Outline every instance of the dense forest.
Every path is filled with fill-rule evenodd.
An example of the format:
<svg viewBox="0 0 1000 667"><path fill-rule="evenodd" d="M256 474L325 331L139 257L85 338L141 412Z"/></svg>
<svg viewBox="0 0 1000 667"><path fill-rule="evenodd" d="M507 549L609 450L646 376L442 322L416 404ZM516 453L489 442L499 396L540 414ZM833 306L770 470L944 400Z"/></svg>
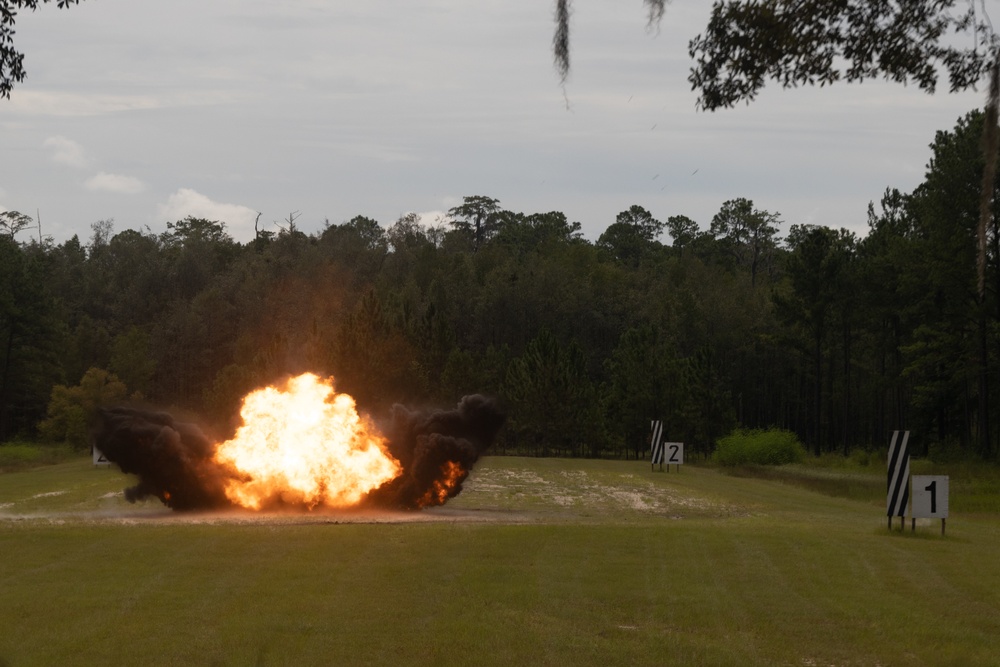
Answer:
<svg viewBox="0 0 1000 667"><path fill-rule="evenodd" d="M982 113L972 112L934 138L924 181L910 194L889 189L868 211L868 234L791 223L782 239L780 213L761 210L746 198L728 200L706 226L678 214L660 221L638 204L622 212L593 243L562 212L515 213L488 196L469 196L437 227L422 226L411 214L386 227L362 215L310 235L297 230L294 218L242 245L228 236L224 222L190 218L169 223L164 234L117 228L110 220L92 224L90 237L57 243L32 234L33 219L15 212L0 213L0 439L37 438L86 444L88 411L100 404L134 402L184 414L221 432L235 426L240 398L250 390L307 370L330 377L376 420L394 404L448 406L469 392L499 396L510 415L501 440L504 450L545 455L642 456L651 417L665 419L667 436L703 454L735 426L792 429L814 453L883 448L892 429L911 429L918 454L937 450L994 460L1000 447L1000 358L1000 250L996 223L988 230L984 290L977 288L977 228L983 168Z"/></svg>

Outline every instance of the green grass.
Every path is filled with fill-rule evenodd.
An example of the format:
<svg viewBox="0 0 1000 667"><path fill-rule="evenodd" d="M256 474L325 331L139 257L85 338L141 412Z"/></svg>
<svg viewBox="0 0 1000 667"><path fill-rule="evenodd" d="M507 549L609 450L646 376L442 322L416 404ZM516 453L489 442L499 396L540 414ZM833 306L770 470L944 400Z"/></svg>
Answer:
<svg viewBox="0 0 1000 667"><path fill-rule="evenodd" d="M343 515L271 516L253 522L244 515L173 515L155 504L129 506L117 493L130 479L80 460L0 476L0 665L548 665L1000 665L1000 567L1000 521L995 513L955 511L963 487L952 478L952 513L945 538L932 523L919 525L916 533L885 530L884 498L844 498L778 479L732 476L711 468L683 466L680 473L651 472L649 463L548 459L488 458L475 470L464 493L444 508L386 522L355 522Z"/></svg>
<svg viewBox="0 0 1000 667"><path fill-rule="evenodd" d="M32 443L8 442L10 443L0 443L0 472L22 470L35 467L57 463L79 457L79 452L75 452L67 445L40 445Z"/></svg>
<svg viewBox="0 0 1000 667"><path fill-rule="evenodd" d="M795 485L818 493L884 505L886 497L886 462L882 460L858 463L858 457L845 458L840 456L828 455L818 459L810 457L805 463L780 466L743 466L728 470L727 474L771 480ZM967 514L1000 514L1000 466L972 462L938 463L925 459L911 459L911 474L948 475L951 488L950 510Z"/></svg>

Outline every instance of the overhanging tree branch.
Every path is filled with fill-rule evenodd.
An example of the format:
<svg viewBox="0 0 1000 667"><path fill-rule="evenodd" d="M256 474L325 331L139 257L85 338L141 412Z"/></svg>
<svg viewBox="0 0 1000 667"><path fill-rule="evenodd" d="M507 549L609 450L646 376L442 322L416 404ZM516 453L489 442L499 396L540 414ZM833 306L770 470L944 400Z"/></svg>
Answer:
<svg viewBox="0 0 1000 667"><path fill-rule="evenodd" d="M14 48L13 38L15 34L14 28L18 10L25 9L37 10L39 4L49 3L54 0L0 0L0 97L9 99L14 83L23 82L26 72L23 65L24 55ZM57 8L65 8L73 4L79 4L79 0L55 0Z"/></svg>
<svg viewBox="0 0 1000 667"><path fill-rule="evenodd" d="M913 83L929 93L936 91L940 69L946 71L952 93L975 86L984 76L997 51L999 43L984 12L977 14L974 0L967 0L967 8L963 11L958 0L765 0L715 1L706 31L689 42L689 55L696 61L688 79L699 96L697 106L710 111L753 100L769 79L786 88L804 85L827 85L841 80L852 81L881 78L904 84ZM972 43L965 47L955 46L963 35L973 35Z"/></svg>

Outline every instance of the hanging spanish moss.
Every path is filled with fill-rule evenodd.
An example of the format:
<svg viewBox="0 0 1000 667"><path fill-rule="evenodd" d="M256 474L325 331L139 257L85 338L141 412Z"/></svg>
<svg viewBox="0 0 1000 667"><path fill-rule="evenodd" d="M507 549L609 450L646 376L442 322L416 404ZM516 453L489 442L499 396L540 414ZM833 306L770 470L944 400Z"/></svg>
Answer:
<svg viewBox="0 0 1000 667"><path fill-rule="evenodd" d="M644 0L645 4L648 6L649 12L647 27L651 28L659 24L665 12L666 0Z"/></svg>
<svg viewBox="0 0 1000 667"><path fill-rule="evenodd" d="M557 0L556 11L556 31L553 40L554 55L556 67L560 74L561 81L565 82L570 70L569 49L569 0Z"/></svg>
<svg viewBox="0 0 1000 667"><path fill-rule="evenodd" d="M565 83L570 70L569 24L570 12L570 0L556 0L556 29L553 40L553 47L555 64L560 76L561 82ZM644 0L644 4L648 7L648 20L647 27L651 28L660 22L665 12L665 6L668 0Z"/></svg>

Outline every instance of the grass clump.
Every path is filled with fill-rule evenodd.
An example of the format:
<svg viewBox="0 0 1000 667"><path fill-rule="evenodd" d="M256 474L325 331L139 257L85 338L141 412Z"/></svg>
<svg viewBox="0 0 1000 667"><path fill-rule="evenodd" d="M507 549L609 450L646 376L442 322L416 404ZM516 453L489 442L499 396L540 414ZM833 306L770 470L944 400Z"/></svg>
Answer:
<svg viewBox="0 0 1000 667"><path fill-rule="evenodd" d="M771 428L766 430L756 429L736 429L728 435L718 440L713 460L717 464L728 467L755 465L780 465L802 462L806 453L804 448L794 433L783 429Z"/></svg>

